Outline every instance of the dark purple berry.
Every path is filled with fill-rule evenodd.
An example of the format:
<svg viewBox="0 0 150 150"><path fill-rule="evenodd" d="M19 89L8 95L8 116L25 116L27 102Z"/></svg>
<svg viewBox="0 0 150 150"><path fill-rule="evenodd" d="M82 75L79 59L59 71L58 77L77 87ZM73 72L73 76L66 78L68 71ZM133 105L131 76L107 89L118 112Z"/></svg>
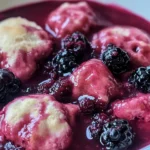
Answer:
<svg viewBox="0 0 150 150"><path fill-rule="evenodd" d="M107 104L109 104L103 101L101 100L103 99L96 99L95 102L96 108L97 110L101 110L101 111L106 109L107 108Z"/></svg>
<svg viewBox="0 0 150 150"><path fill-rule="evenodd" d="M97 113L99 114L95 114L92 119L92 122L89 126L89 128L91 135L94 139L98 139L101 133L103 125L108 122L110 121L107 115L103 113Z"/></svg>
<svg viewBox="0 0 150 150"><path fill-rule="evenodd" d="M96 111L95 102L95 97L87 95L82 95L84 96L80 96L78 99L79 106L81 110L82 113L86 114L90 114Z"/></svg>
<svg viewBox="0 0 150 150"><path fill-rule="evenodd" d="M56 55L52 60L52 67L55 68L60 75L66 76L72 72L74 68L75 68L82 62L88 59L87 57L89 52L91 52L92 49L90 44L86 38L83 34L79 32L76 32L71 35L66 36L62 41L62 48ZM86 52L86 56L85 54Z"/></svg>
<svg viewBox="0 0 150 150"><path fill-rule="evenodd" d="M22 89L21 89L21 95L35 94L35 93L41 93L38 91L39 89L38 88L39 88L37 85L35 86L34 84L33 86L29 86L29 87L27 86L27 87L22 87ZM41 92L42 93L42 92Z"/></svg>
<svg viewBox="0 0 150 150"><path fill-rule="evenodd" d="M126 120L120 119L115 119L115 120L108 123L104 124L102 131L102 133L100 137L100 142L106 149L107 150L125 150L130 146L132 145L134 138L135 134L133 133L132 128Z"/></svg>
<svg viewBox="0 0 150 150"><path fill-rule="evenodd" d="M91 47L88 41L84 35L82 33L78 32L75 32L71 35L69 35L62 40L62 48L65 49L71 49L79 56L84 55L84 53L88 51L90 48L91 50Z"/></svg>
<svg viewBox="0 0 150 150"><path fill-rule="evenodd" d="M104 124L110 121L109 117L104 113L98 113L93 116L93 120L102 124Z"/></svg>
<svg viewBox="0 0 150 150"><path fill-rule="evenodd" d="M69 74L73 71L74 68L78 66L78 57L74 52L73 50L69 49L68 50L66 49L62 50L60 50L54 58L53 57L52 64L53 68L61 75L65 76Z"/></svg>
<svg viewBox="0 0 150 150"><path fill-rule="evenodd" d="M94 112L98 112L96 111L100 112L104 110L105 108L106 110L107 103L103 102L101 99L96 99L95 97L87 95L83 95L79 97L78 100L79 106L82 113L86 114L90 114Z"/></svg>
<svg viewBox="0 0 150 150"><path fill-rule="evenodd" d="M72 93L72 83L67 79L69 78L60 78L59 80L54 83L51 87L50 89L49 87L49 94L53 95L57 100L65 102L67 101L67 98L65 97L70 97Z"/></svg>
<svg viewBox="0 0 150 150"><path fill-rule="evenodd" d="M15 78L14 79L12 83L8 85L8 91L10 94L11 95L18 93L20 90L21 83L19 79Z"/></svg>
<svg viewBox="0 0 150 150"><path fill-rule="evenodd" d="M7 100L6 100L8 97L16 95L18 93L19 93L21 85L21 81L17 78L15 76L13 73L5 69L0 69L0 102L3 103L7 102Z"/></svg>
<svg viewBox="0 0 150 150"><path fill-rule="evenodd" d="M127 53L127 51L126 53L123 49L119 48L112 44L109 44L106 48L106 50L102 53L101 58L102 60L111 71L111 72L115 74L119 74L127 71L129 68L130 59Z"/></svg>
<svg viewBox="0 0 150 150"><path fill-rule="evenodd" d="M129 78L129 80L128 80L130 84L134 85L136 89L137 89L142 92L147 93L149 93L150 91L150 66L146 67L141 67L137 69L133 72Z"/></svg>
<svg viewBox="0 0 150 150"><path fill-rule="evenodd" d="M49 75L48 79L45 80L39 83L37 87L37 93L41 93L48 94L50 93L49 90L55 82L56 80L57 82L58 76L58 75L55 70L51 70L49 73Z"/></svg>

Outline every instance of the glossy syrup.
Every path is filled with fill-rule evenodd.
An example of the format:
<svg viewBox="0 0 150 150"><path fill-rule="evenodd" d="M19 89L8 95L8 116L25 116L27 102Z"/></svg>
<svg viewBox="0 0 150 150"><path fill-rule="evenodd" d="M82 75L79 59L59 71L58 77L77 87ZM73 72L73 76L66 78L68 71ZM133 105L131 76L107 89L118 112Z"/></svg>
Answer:
<svg viewBox="0 0 150 150"><path fill-rule="evenodd" d="M92 31L87 35L90 41L93 34L101 29L102 29L108 26L115 25L131 25L139 28L144 30L148 33L150 33L150 23L144 19L125 10L119 7L111 5L104 5L93 1L89 1L88 3L93 9L97 15L101 20L101 23L99 27L90 30ZM45 24L48 14L62 3L64 3L61 1L46 1L48 2L43 2L35 4L28 5L8 10L4 12L0 13L0 20L7 18L16 16L20 16L28 19L29 20L34 21L45 29ZM91 120L90 121L91 116L80 116L77 121L77 125L75 129L74 130L74 136L73 141L71 147L67 150L99 150L104 149L100 146L99 141L91 140L88 139L86 133L86 129L88 125L89 125ZM150 123L145 123L142 121L137 120L132 122L131 123L136 134L136 138L135 141L133 145L129 150L138 150L142 148L143 147L150 145ZM49 78L49 75L44 75L44 70L42 65L38 65L40 66L36 74L36 75L23 85L26 86L35 86L39 83ZM58 50L60 46L61 45L57 44L56 48L54 49ZM61 42L55 39L55 43L60 43ZM150 148L146 149L150 150ZM58 78L54 79L55 80Z"/></svg>

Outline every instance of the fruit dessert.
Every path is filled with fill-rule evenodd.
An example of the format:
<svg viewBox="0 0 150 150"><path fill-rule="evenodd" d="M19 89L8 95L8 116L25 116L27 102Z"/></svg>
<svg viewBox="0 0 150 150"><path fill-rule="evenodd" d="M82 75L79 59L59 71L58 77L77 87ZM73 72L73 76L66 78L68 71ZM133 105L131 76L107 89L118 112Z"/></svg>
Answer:
<svg viewBox="0 0 150 150"><path fill-rule="evenodd" d="M61 1L46 1L15 8L0 13L0 107L0 150L140 150L150 150L150 58L150 31L149 27L150 23L144 19L116 6L101 4L97 2L91 1L84 2L74 1L68 3Z"/></svg>

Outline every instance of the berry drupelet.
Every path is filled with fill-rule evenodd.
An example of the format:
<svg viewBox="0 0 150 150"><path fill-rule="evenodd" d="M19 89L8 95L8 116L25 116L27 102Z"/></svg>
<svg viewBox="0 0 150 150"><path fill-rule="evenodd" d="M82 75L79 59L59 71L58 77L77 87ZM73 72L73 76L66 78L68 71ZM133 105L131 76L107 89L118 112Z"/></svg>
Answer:
<svg viewBox="0 0 150 150"><path fill-rule="evenodd" d="M86 114L90 114L96 111L95 101L95 97L87 95L83 95L79 97L78 100L79 106L82 113Z"/></svg>
<svg viewBox="0 0 150 150"><path fill-rule="evenodd" d="M98 113L93 116L91 124L89 125L89 129L92 137L95 139L99 139L100 133L101 135L102 128L104 124L110 121L107 115L103 113Z"/></svg>
<svg viewBox="0 0 150 150"><path fill-rule="evenodd" d="M60 50L54 58L53 57L52 64L53 66L57 71L60 75L64 75L64 76L71 72L72 72L73 69L78 66L77 56L74 52L73 50L69 49L70 50L65 49L64 50Z"/></svg>
<svg viewBox="0 0 150 150"><path fill-rule="evenodd" d="M109 43L105 51L102 53L101 58L102 60L111 71L112 73L116 74L120 74L127 71L129 66L130 60L129 56L128 55L125 51L120 48L115 46L116 45L110 44Z"/></svg>
<svg viewBox="0 0 150 150"><path fill-rule="evenodd" d="M19 92L20 91L21 83L19 79L15 77L15 75L11 72L5 69L0 69L0 102L3 103L7 102L7 98L11 96L13 96Z"/></svg>
<svg viewBox="0 0 150 150"><path fill-rule="evenodd" d="M150 91L150 66L148 67L141 67L135 70L131 75L128 80L131 85L132 83L135 87L137 89L142 92L147 93L149 93Z"/></svg>
<svg viewBox="0 0 150 150"><path fill-rule="evenodd" d="M72 93L72 83L66 78L61 78L55 82L49 89L49 94L53 95L57 100L66 103L64 102L70 102L70 97ZM69 101L68 101L67 97L69 97Z"/></svg>
<svg viewBox="0 0 150 150"><path fill-rule="evenodd" d="M102 131L103 131L100 137L100 142L104 147L105 145L106 150L125 150L130 146L132 145L134 139L134 135L135 135L132 130L132 129L127 121L122 119L115 119L115 120L105 124L103 127Z"/></svg>
<svg viewBox="0 0 150 150"><path fill-rule="evenodd" d="M81 112L85 114L91 114L96 112L100 112L101 110L101 112L105 110L107 106L107 103L102 102L101 100L89 95L83 95L78 97L78 102Z"/></svg>
<svg viewBox="0 0 150 150"><path fill-rule="evenodd" d="M83 55L85 51L87 51L91 49L91 48L90 44L86 38L83 34L77 31L78 32L75 32L71 35L65 36L67 37L63 39L62 42L62 48L65 49L71 49L75 52L79 54L77 55Z"/></svg>

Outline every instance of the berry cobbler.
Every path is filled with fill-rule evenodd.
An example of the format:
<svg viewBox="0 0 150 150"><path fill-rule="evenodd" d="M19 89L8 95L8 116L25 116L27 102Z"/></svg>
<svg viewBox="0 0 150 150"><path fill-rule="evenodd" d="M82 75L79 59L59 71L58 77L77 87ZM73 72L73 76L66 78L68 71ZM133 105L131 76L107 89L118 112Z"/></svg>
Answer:
<svg viewBox="0 0 150 150"><path fill-rule="evenodd" d="M15 8L0 13L0 115L0 150L150 150L150 35L150 23L144 19L127 11L117 6L100 4L100 3L92 1L81 2L77 1L68 2L58 1L46 1Z"/></svg>

